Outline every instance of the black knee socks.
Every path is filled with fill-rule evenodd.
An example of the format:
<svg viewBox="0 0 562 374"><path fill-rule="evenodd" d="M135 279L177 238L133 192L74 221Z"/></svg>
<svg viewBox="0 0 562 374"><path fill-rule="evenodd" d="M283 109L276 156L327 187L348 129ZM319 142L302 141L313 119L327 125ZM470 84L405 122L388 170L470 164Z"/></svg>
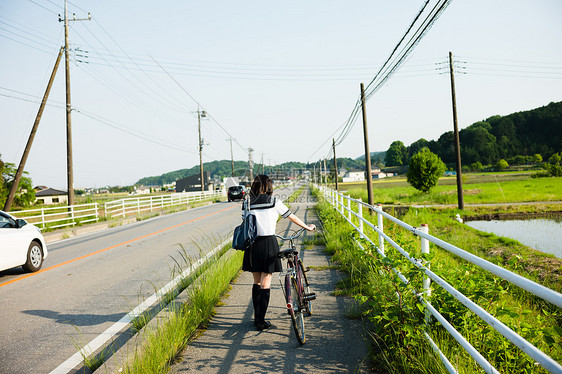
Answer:
<svg viewBox="0 0 562 374"><path fill-rule="evenodd" d="M258 323L257 322L259 313L258 314L259 306L259 295L260 285L258 284L253 284L252 291L252 299L254 311L254 324Z"/></svg>
<svg viewBox="0 0 562 374"><path fill-rule="evenodd" d="M258 300L258 305L259 303L258 310L257 319L258 323L262 323L262 325L265 321L265 316L267 311L270 298L270 289L260 289L258 295L259 295Z"/></svg>

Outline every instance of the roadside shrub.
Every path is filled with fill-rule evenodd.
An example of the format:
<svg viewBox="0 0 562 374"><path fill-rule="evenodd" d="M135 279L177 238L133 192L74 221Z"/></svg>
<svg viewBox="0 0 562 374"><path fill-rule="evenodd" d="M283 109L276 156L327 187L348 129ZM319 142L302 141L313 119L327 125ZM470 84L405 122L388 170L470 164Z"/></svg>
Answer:
<svg viewBox="0 0 562 374"><path fill-rule="evenodd" d="M560 154L556 153L549 158L549 163L545 164L545 167L548 172L551 176L558 177L562 176L562 168L561 163L562 157Z"/></svg>
<svg viewBox="0 0 562 374"><path fill-rule="evenodd" d="M500 159L496 165L497 169L501 171L507 169L509 166L508 162L506 160L502 159Z"/></svg>
<svg viewBox="0 0 562 374"><path fill-rule="evenodd" d="M435 154L431 152L428 148L424 148L412 157L407 175L407 180L412 186L418 190L426 193L437 184L439 179L445 171L446 167L442 160Z"/></svg>

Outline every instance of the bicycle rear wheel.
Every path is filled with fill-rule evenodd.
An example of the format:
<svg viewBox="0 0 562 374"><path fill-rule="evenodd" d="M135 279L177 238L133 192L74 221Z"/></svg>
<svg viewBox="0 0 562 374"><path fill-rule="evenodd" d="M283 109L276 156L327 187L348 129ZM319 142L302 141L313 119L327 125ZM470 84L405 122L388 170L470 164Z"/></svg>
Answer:
<svg viewBox="0 0 562 374"><path fill-rule="evenodd" d="M296 280L294 277L287 276L290 280L289 298L292 306L290 310L291 319L297 340L302 345L304 344L306 339L305 334L304 320L302 304L299 298L299 294Z"/></svg>
<svg viewBox="0 0 562 374"><path fill-rule="evenodd" d="M304 269L302 261L299 258L299 262L298 271L300 275L301 283L303 287L303 296L307 299L303 300L303 302L304 308L308 316L312 315L313 311L312 299L306 298L307 295L310 295L310 287L305 271L304 273Z"/></svg>

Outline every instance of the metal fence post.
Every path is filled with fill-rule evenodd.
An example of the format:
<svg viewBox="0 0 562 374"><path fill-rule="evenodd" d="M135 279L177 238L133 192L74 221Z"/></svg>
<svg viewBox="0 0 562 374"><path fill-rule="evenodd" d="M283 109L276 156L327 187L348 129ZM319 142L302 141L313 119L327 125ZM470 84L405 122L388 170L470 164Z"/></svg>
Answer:
<svg viewBox="0 0 562 374"><path fill-rule="evenodd" d="M349 194L347 197L347 204L348 218L351 223L352 218L351 207L351 198Z"/></svg>
<svg viewBox="0 0 562 374"><path fill-rule="evenodd" d="M359 198L358 207L359 229L361 236L363 236L363 223L362 204L362 200L363 199Z"/></svg>
<svg viewBox="0 0 562 374"><path fill-rule="evenodd" d="M125 201L126 200L122 199L122 215L124 219L125 216Z"/></svg>
<svg viewBox="0 0 562 374"><path fill-rule="evenodd" d="M431 296L431 280L428 276L424 275L423 278L423 289L426 297ZM421 244L421 251L422 255L430 253L430 249L429 242L426 238L420 236ZM429 231L428 224L422 224L419 230L428 235ZM426 308L425 315L425 321L428 325L430 321L430 313ZM430 267L430 263L424 261L425 266L429 269Z"/></svg>
<svg viewBox="0 0 562 374"><path fill-rule="evenodd" d="M383 215L377 211L377 225L380 231L383 232ZM384 240L383 236L379 234L379 248L382 254L384 255L385 251L384 250ZM382 211L382 204L377 204L377 208Z"/></svg>
<svg viewBox="0 0 562 374"><path fill-rule="evenodd" d="M42 206L41 211L41 220L42 228L44 229L46 227L45 222L44 208Z"/></svg>

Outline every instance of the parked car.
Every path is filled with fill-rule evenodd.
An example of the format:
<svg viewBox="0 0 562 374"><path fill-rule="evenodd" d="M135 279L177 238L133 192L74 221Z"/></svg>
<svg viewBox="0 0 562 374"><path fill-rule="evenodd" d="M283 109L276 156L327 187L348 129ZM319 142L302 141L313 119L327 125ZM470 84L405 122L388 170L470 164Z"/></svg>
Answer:
<svg viewBox="0 0 562 374"><path fill-rule="evenodd" d="M5 212L0 211L0 271L20 266L27 272L35 272L39 270L48 254L46 243L43 236L38 228L22 219L18 219Z"/></svg>
<svg viewBox="0 0 562 374"><path fill-rule="evenodd" d="M228 199L229 203L231 201L240 200L244 199L246 192L244 186L239 185L235 186L229 187L227 194Z"/></svg>

